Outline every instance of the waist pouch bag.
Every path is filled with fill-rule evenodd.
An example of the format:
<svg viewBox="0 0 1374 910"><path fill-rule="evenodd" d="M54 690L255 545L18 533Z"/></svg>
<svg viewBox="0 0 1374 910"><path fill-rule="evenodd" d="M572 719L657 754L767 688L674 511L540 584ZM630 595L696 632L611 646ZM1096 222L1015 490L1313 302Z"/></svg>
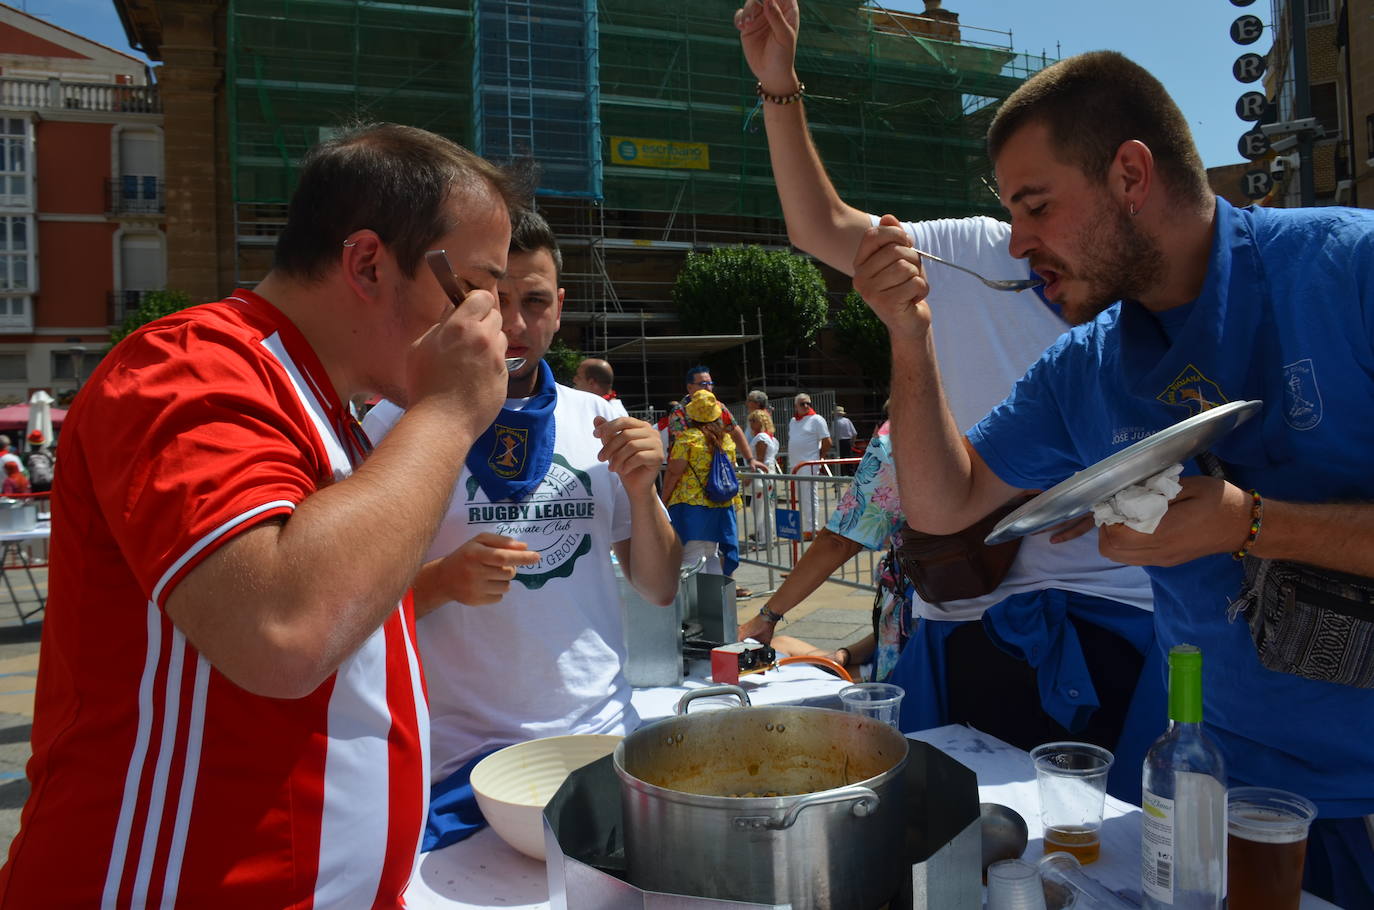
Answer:
<svg viewBox="0 0 1374 910"><path fill-rule="evenodd" d="M1374 687L1374 579L1294 562L1269 560L1247 555L1244 560L1244 583L1240 595L1230 604L1227 615L1230 621L1245 616L1261 665L1269 669L1305 678L1369 689ZM1196 456L1206 474L1230 481L1222 461L1209 451Z"/></svg>
<svg viewBox="0 0 1374 910"><path fill-rule="evenodd" d="M1245 582L1241 595L1228 607L1228 618L1245 617L1261 664L1269 669L1306 678L1368 689L1374 688L1374 579L1292 562L1268 560L1248 555L1244 560Z"/></svg>
<svg viewBox="0 0 1374 910"><path fill-rule="evenodd" d="M983 540L1002 518L1032 498L1034 494L1023 494L995 510L974 524L957 533L942 535L933 535L914 530L909 524L901 529L897 553L904 572L924 601L933 604L982 596L995 590L1005 578L1020 546L1020 537L991 547Z"/></svg>
<svg viewBox="0 0 1374 910"><path fill-rule="evenodd" d="M721 503L729 503L739 493L740 487L733 465L722 449L716 448L713 454L707 477L703 481L700 475L696 475L705 497L712 502Z"/></svg>

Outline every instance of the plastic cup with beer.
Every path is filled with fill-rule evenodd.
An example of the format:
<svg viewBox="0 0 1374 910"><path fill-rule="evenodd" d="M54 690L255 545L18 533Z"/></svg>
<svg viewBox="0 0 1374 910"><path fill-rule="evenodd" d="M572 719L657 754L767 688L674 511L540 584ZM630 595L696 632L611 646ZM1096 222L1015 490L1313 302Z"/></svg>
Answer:
<svg viewBox="0 0 1374 910"><path fill-rule="evenodd" d="M1276 789L1257 787L1236 787L1228 791L1228 907L1233 910L1295 910L1299 907L1309 825L1318 813L1315 804L1300 795Z"/></svg>
<svg viewBox="0 0 1374 910"><path fill-rule="evenodd" d="M1067 851L1083 864L1095 862L1100 854L1100 832L1104 811L1107 776L1114 760L1111 752L1096 745L1076 742L1054 742L1038 746L1029 753L1035 767L1040 798L1045 852Z"/></svg>

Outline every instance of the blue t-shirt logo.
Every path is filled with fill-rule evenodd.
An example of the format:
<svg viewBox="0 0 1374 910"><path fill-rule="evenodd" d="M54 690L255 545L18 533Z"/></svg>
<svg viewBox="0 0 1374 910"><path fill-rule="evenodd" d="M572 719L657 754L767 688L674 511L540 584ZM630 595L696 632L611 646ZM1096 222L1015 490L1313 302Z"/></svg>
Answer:
<svg viewBox="0 0 1374 910"><path fill-rule="evenodd" d="M1192 416L1198 414L1229 401L1217 384L1202 373L1197 367L1190 363L1170 384L1166 389L1157 396L1157 400L1169 405L1187 408Z"/></svg>
<svg viewBox="0 0 1374 910"><path fill-rule="evenodd" d="M1294 429L1300 431L1313 429L1321 422L1323 413L1321 394L1316 380L1313 360L1306 358L1284 366L1284 412L1285 422Z"/></svg>

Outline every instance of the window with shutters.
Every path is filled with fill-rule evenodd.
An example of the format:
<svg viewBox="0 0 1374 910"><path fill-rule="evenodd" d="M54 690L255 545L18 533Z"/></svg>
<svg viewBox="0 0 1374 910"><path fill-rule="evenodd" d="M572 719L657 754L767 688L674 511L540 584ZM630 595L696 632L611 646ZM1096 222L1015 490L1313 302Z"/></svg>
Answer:
<svg viewBox="0 0 1374 910"><path fill-rule="evenodd" d="M16 117L0 117L0 208L33 210L32 181L33 135L32 124L27 119Z"/></svg>

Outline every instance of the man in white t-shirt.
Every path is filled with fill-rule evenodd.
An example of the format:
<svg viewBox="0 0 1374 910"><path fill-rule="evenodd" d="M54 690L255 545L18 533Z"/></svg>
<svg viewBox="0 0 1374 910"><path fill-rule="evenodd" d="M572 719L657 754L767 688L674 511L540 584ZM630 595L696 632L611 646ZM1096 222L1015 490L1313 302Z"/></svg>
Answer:
<svg viewBox="0 0 1374 910"><path fill-rule="evenodd" d="M788 472L792 474L814 475L829 473L823 465L809 464L829 457L831 440L826 420L814 411L809 394L800 392L794 399L794 414L789 423L787 442ZM814 536L819 499L818 482L807 481L796 483L801 515L801 525L804 539L809 540Z"/></svg>
<svg viewBox="0 0 1374 910"><path fill-rule="evenodd" d="M528 739L570 733L626 733L638 724L622 669L625 659L621 605L610 554L614 552L629 583L651 604L670 604L676 593L681 547L654 488L663 454L656 427L629 417L614 417L608 402L598 396L556 384L543 357L558 328L564 293L558 282L560 259L554 235L542 217L527 211L515 216L507 271L498 286L508 357L526 357L526 364L509 375L507 406L472 447L433 545L434 555L466 550L470 559L450 559L451 590L470 592L416 622L431 712L432 802L423 850L445 846L478 830L466 780L477 759L495 749ZM403 412L385 400L370 411L363 426L375 440L383 436Z"/></svg>

